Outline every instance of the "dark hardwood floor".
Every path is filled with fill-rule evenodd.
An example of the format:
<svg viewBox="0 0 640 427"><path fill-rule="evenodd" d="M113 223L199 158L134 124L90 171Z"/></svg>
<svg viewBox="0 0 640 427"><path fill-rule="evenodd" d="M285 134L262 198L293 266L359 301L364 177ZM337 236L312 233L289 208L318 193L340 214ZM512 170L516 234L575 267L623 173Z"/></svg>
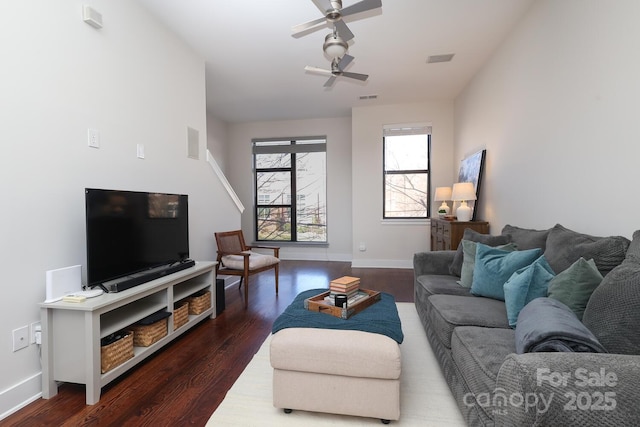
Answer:
<svg viewBox="0 0 640 427"><path fill-rule="evenodd" d="M58 395L48 400L39 399L0 422L1 426L203 426L224 398L227 392L252 358L270 332L273 322L299 292L316 288L327 288L329 280L346 275L361 277L361 287L390 293L400 302L413 302L413 271L409 269L352 269L348 262L282 261L280 269L279 295L275 295L272 271L264 272L250 279L248 310L244 310L243 297L237 285L226 290L226 310L215 319L206 320L115 381L103 388L100 401L96 405L86 406L84 385L61 384Z"/></svg>

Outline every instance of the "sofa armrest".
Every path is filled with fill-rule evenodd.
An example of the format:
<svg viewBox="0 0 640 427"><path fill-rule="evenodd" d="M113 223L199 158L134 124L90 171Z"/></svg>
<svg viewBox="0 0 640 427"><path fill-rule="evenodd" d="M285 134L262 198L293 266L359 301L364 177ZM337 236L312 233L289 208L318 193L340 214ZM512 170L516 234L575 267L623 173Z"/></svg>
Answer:
<svg viewBox="0 0 640 427"><path fill-rule="evenodd" d="M414 274L416 278L422 275L432 274L447 275L449 274L449 267L457 251L451 250L446 251L436 251L415 253L413 259Z"/></svg>
<svg viewBox="0 0 640 427"><path fill-rule="evenodd" d="M498 373L495 391L491 394L491 408L484 408L493 413L496 426L531 425L640 425L640 407L636 404L640 398L640 356L590 353L529 353L520 355L512 354L506 358ZM469 399L469 403L481 404L476 395L476 401Z"/></svg>

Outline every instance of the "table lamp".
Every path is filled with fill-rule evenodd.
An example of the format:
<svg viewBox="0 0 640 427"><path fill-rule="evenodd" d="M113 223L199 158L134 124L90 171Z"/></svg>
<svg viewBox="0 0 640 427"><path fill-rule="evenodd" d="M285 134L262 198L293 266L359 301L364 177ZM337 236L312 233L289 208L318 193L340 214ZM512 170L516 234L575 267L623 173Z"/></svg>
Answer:
<svg viewBox="0 0 640 427"><path fill-rule="evenodd" d="M466 202L470 200L476 200L475 188L472 182L463 182L461 183L455 183L453 186L451 200L461 202L456 211L457 220L466 222L471 220L471 209Z"/></svg>
<svg viewBox="0 0 640 427"><path fill-rule="evenodd" d="M445 216L449 214L450 210L448 205L447 205L446 201L451 200L452 191L451 187L436 187L434 201L441 201L442 203L438 208L438 214L440 218L444 218Z"/></svg>

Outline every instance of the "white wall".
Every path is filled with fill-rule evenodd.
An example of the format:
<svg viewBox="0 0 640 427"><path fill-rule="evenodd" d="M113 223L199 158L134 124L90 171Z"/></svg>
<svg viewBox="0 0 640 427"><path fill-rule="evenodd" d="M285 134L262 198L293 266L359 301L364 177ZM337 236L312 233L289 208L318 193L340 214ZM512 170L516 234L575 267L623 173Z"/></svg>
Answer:
<svg viewBox="0 0 640 427"><path fill-rule="evenodd" d="M210 152L223 173L227 175L227 166L229 162L228 155L227 140L228 142L227 127L227 123L207 113L207 147Z"/></svg>
<svg viewBox="0 0 640 427"><path fill-rule="evenodd" d="M327 179L328 247L294 246L281 245L280 256L284 259L302 259L347 261L351 259L351 123L350 118L338 118L261 122L237 123L227 125L229 138L227 178L246 208L242 216L242 228L247 241L255 239L252 160L251 141L254 138L318 136L327 135Z"/></svg>
<svg viewBox="0 0 640 427"><path fill-rule="evenodd" d="M640 209L637 187L640 178L637 115L640 96L640 60L638 53L640 3L636 0L618 0L611 2L596 0L539 0L455 102L456 161L482 148L487 148L487 168L483 183L479 217L491 221L492 233L498 233L506 223L542 229L560 223L574 230L599 235L619 234L629 237L640 225L637 213Z"/></svg>
<svg viewBox="0 0 640 427"><path fill-rule="evenodd" d="M353 127L352 138L352 207L353 211L352 226L353 267L395 267L412 268L413 253L429 250L429 226L426 221L418 224L401 224L398 220L394 223L382 221L382 194L383 188L382 165L382 138L384 125L401 124L430 123L432 127L431 158L431 187L450 186L454 180L453 155L453 102L421 102L423 103L354 108L352 114ZM366 245L366 252L359 251L360 242ZM432 210L436 207L432 204Z"/></svg>
<svg viewBox="0 0 640 427"><path fill-rule="evenodd" d="M182 193L189 194L191 258L202 260L215 260L214 230L233 225L233 206L218 195L223 191L205 160L206 134L204 62L156 22L134 2L126 0L99 0L82 2L73 0L4 1L0 5L0 41L3 65L0 69L1 118L0 192L2 196L0 257L3 261L2 306L0 313L0 419L41 392L39 353L36 344L14 353L11 344L12 330L39 320L39 303L45 299L45 274L47 270L78 264L86 268L84 201L84 187L92 187ZM82 3L92 4L103 16L104 28L97 30L81 21ZM186 157L187 126L200 131L200 161ZM88 148L87 128L99 129L101 136L101 149ZM136 159L136 144L144 144L146 159Z"/></svg>

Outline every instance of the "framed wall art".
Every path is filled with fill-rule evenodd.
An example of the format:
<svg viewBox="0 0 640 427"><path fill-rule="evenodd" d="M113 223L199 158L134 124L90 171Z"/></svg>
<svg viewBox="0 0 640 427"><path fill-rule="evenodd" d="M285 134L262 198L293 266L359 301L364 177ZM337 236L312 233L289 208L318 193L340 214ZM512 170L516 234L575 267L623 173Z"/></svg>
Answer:
<svg viewBox="0 0 640 427"><path fill-rule="evenodd" d="M486 154L486 150L482 150L462 160L461 163L457 182L471 182L474 184L476 195L476 200L467 202L472 210L472 221L476 221L477 209L480 198L480 191Z"/></svg>

